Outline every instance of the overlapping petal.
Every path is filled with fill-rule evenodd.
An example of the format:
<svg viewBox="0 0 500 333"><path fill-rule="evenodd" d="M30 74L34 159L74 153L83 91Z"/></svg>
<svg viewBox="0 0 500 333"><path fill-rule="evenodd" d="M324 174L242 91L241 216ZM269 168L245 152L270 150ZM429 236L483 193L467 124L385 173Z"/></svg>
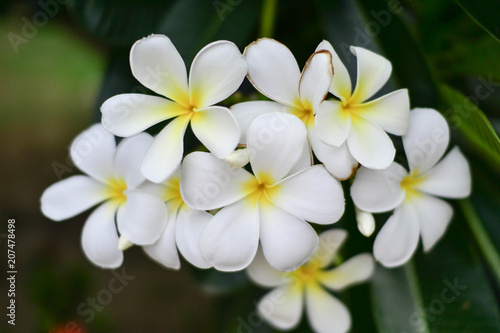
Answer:
<svg viewBox="0 0 500 333"><path fill-rule="evenodd" d="M124 180L127 185L127 188L135 188L146 180L140 171L141 164L146 153L153 141L153 137L146 133L142 133L123 140L117 147L113 163L114 167L113 170L116 178Z"/></svg>
<svg viewBox="0 0 500 333"><path fill-rule="evenodd" d="M392 71L392 65L387 59L364 48L351 46L351 51L357 58L357 75L356 86L349 102L352 105L360 104L366 101L382 88L389 78Z"/></svg>
<svg viewBox="0 0 500 333"><path fill-rule="evenodd" d="M346 102L350 98L352 90L351 82L349 74L346 68L333 48L331 44L327 41L323 40L316 49L316 51L322 50L326 50L330 52L332 56L332 64L334 69L334 73L330 88L330 92L334 95L342 100L342 102Z"/></svg>
<svg viewBox="0 0 500 333"><path fill-rule="evenodd" d="M438 163L435 167L422 176L422 181L417 184L417 189L423 192L447 198L464 198L470 195L471 189L471 177L470 168L467 160L460 151L458 147L455 147L447 154L445 158Z"/></svg>
<svg viewBox="0 0 500 333"><path fill-rule="evenodd" d="M242 168L232 168L223 160L218 159L209 153L199 152L194 152L185 157L182 168L182 173L180 187L182 196L187 205L194 209L203 210L217 209L233 203L244 198L254 189L245 185L255 179L254 176Z"/></svg>
<svg viewBox="0 0 500 333"><path fill-rule="evenodd" d="M319 242L318 247L311 260L318 264L320 268L324 268L331 264L333 260L335 255L346 239L347 237L347 231L340 229L331 229L321 233L319 236Z"/></svg>
<svg viewBox="0 0 500 333"><path fill-rule="evenodd" d="M149 193L137 190L128 190L124 193L127 198L126 202L119 207L117 214L117 225L119 233L135 244L142 245L147 245L152 244L158 240L165 226L168 214L166 206L162 199Z"/></svg>
<svg viewBox="0 0 500 333"><path fill-rule="evenodd" d="M126 137L134 135L162 121L187 113L189 110L182 105L157 96L152 96L141 94L119 94L108 99L101 105L102 118L101 122L106 129L117 136Z"/></svg>
<svg viewBox="0 0 500 333"><path fill-rule="evenodd" d="M92 177L103 182L107 181L109 177L113 175L112 166L113 168L113 157L116 147L114 135L109 132L100 124L95 124L78 135L73 141L70 148L70 155L73 162L80 170Z"/></svg>
<svg viewBox="0 0 500 333"><path fill-rule="evenodd" d="M314 53L309 59L304 67L299 84L299 94L303 104L306 101L311 104L313 111L316 111L320 104L325 98L328 93L333 76L332 57L329 51L321 50Z"/></svg>
<svg viewBox="0 0 500 333"><path fill-rule="evenodd" d="M401 181L407 174L406 170L397 163L392 163L386 170L373 170L363 167L359 169L350 190L351 196L356 206L367 212L385 212L393 209L403 202L405 194L401 187Z"/></svg>
<svg viewBox="0 0 500 333"><path fill-rule="evenodd" d="M88 209L109 198L110 194L106 185L89 177L82 175L76 175L58 182L47 188L42 195L41 200L41 209L44 215L55 221L60 221L77 215Z"/></svg>
<svg viewBox="0 0 500 333"><path fill-rule="evenodd" d="M269 264L264 255L261 247L259 247L256 255L251 264L247 267L246 272L252 281L264 287L276 287L285 284L286 280L285 273L279 271L274 268Z"/></svg>
<svg viewBox="0 0 500 333"><path fill-rule="evenodd" d="M377 261L388 267L394 267L402 265L409 260L417 248L420 232L418 216L413 207L406 205L401 205L394 211L393 215L389 218L380 231L377 236L374 243L373 253Z"/></svg>
<svg viewBox="0 0 500 333"><path fill-rule="evenodd" d="M303 296L302 289L291 286L282 286L284 287L277 288L271 291L262 298L257 305L259 315L278 329L287 330L291 329L296 326L297 326L301 318L303 305Z"/></svg>
<svg viewBox="0 0 500 333"><path fill-rule="evenodd" d="M298 89L301 73L297 63L293 55L286 46L272 39L262 38L247 46L244 52L244 55L248 63L248 77L255 87L262 93L271 99L290 106L294 106L297 103L299 95Z"/></svg>
<svg viewBox="0 0 500 333"><path fill-rule="evenodd" d="M118 249L118 237L115 225L115 215L117 207L117 202L109 201L96 208L88 218L83 228L81 239L82 247L85 254L92 263L104 268L115 268L121 266L123 259L123 252Z"/></svg>
<svg viewBox="0 0 500 333"><path fill-rule="evenodd" d="M429 195L422 194L412 200L410 204L411 204L417 214L424 251L430 251L437 242L444 234L451 219L453 214L453 210L450 204L442 200Z"/></svg>
<svg viewBox="0 0 500 333"><path fill-rule="evenodd" d="M340 183L329 174L323 166L317 165L308 168L296 174L286 178L274 186L278 189L275 191L269 191L269 196L271 200L288 211L302 219L315 223L324 224L330 224L339 220L343 213L345 205L343 191Z"/></svg>
<svg viewBox="0 0 500 333"><path fill-rule="evenodd" d="M227 108L214 106L202 109L194 114L191 120L191 126L195 135L208 150L218 158L224 158L232 152L237 146L240 136L240 128L235 118Z"/></svg>
<svg viewBox="0 0 500 333"><path fill-rule="evenodd" d="M163 35L151 35L136 42L132 47L130 54L130 64L133 75L141 84L159 94L167 97L187 107L189 103L187 76L185 64L182 58L169 38Z"/></svg>
<svg viewBox="0 0 500 333"><path fill-rule="evenodd" d="M321 140L327 144L339 147L346 141L351 129L351 117L349 112L346 112L342 106L341 102L333 100L328 100L321 104L315 120L316 131Z"/></svg>
<svg viewBox="0 0 500 333"><path fill-rule="evenodd" d="M189 116L180 116L170 122L156 137L145 156L141 168L142 174L149 180L153 182L160 183L169 177L178 167L182 159L184 149L183 140L185 132L190 120Z"/></svg>
<svg viewBox="0 0 500 333"><path fill-rule="evenodd" d="M200 250L200 241L201 235L204 229L208 224L210 220L213 216L205 211L193 210L185 206L180 208L177 214L177 220L175 234L175 241L180 252L190 263L199 268L209 268L210 266L203 257Z"/></svg>
<svg viewBox="0 0 500 333"><path fill-rule="evenodd" d="M189 88L191 105L199 109L204 108L217 103L227 98L237 90L243 81L247 72L247 64L245 59L234 43L227 41L216 41L207 45L201 50L197 54L192 63L189 76Z"/></svg>
<svg viewBox="0 0 500 333"><path fill-rule="evenodd" d="M308 139L314 153L319 161L323 162L327 170L336 178L340 180L344 180L350 178L356 171L359 165L358 161L355 160L350 153L346 143L342 145L338 148L324 143L319 137L314 126L310 126L308 129Z"/></svg>
<svg viewBox="0 0 500 333"><path fill-rule="evenodd" d="M355 114L362 117L379 126L386 132L397 135L405 135L408 131L410 111L410 107L408 91L407 89L400 89L369 102L351 107L352 112L355 112Z"/></svg>
<svg viewBox="0 0 500 333"><path fill-rule="evenodd" d="M322 333L344 333L350 330L351 324L351 316L346 306L336 298L331 295L316 284L308 284L306 288L306 310L309 321L315 332Z"/></svg>
<svg viewBox="0 0 500 333"><path fill-rule="evenodd" d="M371 169L384 169L388 167L394 159L395 155L395 148L389 136L378 126L370 122L359 116L355 117L351 116L352 121L351 130L347 140L347 144L352 155L361 165Z"/></svg>
<svg viewBox="0 0 500 333"><path fill-rule="evenodd" d="M405 151L411 171L416 170L420 173L424 173L429 170L440 160L448 146L449 140L449 128L447 123L443 116L439 114L436 110L431 109L417 108L410 111L410 124L407 134L402 138Z"/></svg>
<svg viewBox="0 0 500 333"><path fill-rule="evenodd" d="M201 235L200 246L201 252L204 258L215 268L222 271L236 271L246 268L251 262L256 254L259 242L259 216L258 211L254 205L250 205L244 199L221 209L211 220Z"/></svg>
<svg viewBox="0 0 500 333"><path fill-rule="evenodd" d="M263 114L279 112L286 112L287 107L279 103L272 101L250 101L236 104L231 107L231 110L237 121L241 130L241 134L239 142L241 144L246 144L247 131L250 124L256 117Z"/></svg>
<svg viewBox="0 0 500 333"><path fill-rule="evenodd" d="M353 257L343 263L339 266L329 271L321 272L318 278L322 285L334 291L341 290L351 285L361 283L370 278L375 268L375 264L372 255L368 253L364 253Z"/></svg>
<svg viewBox="0 0 500 333"><path fill-rule="evenodd" d="M259 205L260 227L260 239L262 246L263 252L270 265L281 271L290 271L295 269L307 261L316 250L318 243L318 237L315 231L308 223L280 207L271 205L267 206Z"/></svg>
<svg viewBox="0 0 500 333"><path fill-rule="evenodd" d="M303 147L307 133L304 124L296 117L288 114L280 113L260 115L249 125L247 141L250 156L250 162L253 170L257 178L261 177L265 174L274 183L282 179L292 168L301 156L302 151L296 147Z"/></svg>
<svg viewBox="0 0 500 333"><path fill-rule="evenodd" d="M152 244L143 247L144 251L153 259L166 267L174 269L179 269L181 265L176 245L176 239L175 234L178 227L177 221L177 214L176 207L169 205L168 213L165 227L161 234L160 238Z"/></svg>

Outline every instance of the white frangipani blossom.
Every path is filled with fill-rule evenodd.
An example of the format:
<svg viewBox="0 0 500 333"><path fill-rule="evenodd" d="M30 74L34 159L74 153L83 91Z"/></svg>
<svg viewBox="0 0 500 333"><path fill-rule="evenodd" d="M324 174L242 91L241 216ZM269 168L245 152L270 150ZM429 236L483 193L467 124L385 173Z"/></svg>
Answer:
<svg viewBox="0 0 500 333"><path fill-rule="evenodd" d="M393 162L386 170L372 170L362 167L358 172L351 188L351 195L354 202L359 208L369 212L382 212L396 209L376 237L374 245L374 257L387 267L399 266L408 261L415 251L421 234L424 251L429 251L444 234L453 214L452 206L438 197L451 198L466 198L471 192L471 176L468 162L458 148L454 148L440 161L445 152L449 142L449 127L443 116L433 109L414 109L410 114L410 126L407 133L402 139L410 170L409 174L400 164Z"/></svg>
<svg viewBox="0 0 500 333"><path fill-rule="evenodd" d="M235 44L228 41L216 41L205 46L194 58L188 79L184 62L169 38L163 35L152 35L136 42L131 49L130 62L132 73L139 82L156 93L168 98L138 94L121 94L110 98L102 106L102 124L115 135L126 137L136 134L164 120L174 118L158 135L148 151L141 167L142 172L147 179L157 183L163 182L178 168L183 156L183 138L189 122L196 137L218 158L224 158L236 148L240 134L238 123L228 108L213 105L227 98L237 90L247 73L247 63Z"/></svg>
<svg viewBox="0 0 500 333"><path fill-rule="evenodd" d="M258 116L250 125L248 129L247 140L250 162L254 175L242 168L232 168L223 160L218 159L209 153L195 152L185 157L182 168L181 192L185 202L193 209L204 210L223 208L211 219L202 235L200 244L202 255L214 267L223 271L241 270L249 265L254 257L260 240L265 257L273 267L283 271L292 270L304 263L315 251L318 241L317 234L307 221L322 224L330 224L336 222L344 213L344 198L342 189L338 181L329 174L323 166L310 166L310 159L305 159L307 164L302 162L304 143L306 139L306 130L303 124L298 118L288 114L276 113Z"/></svg>
<svg viewBox="0 0 500 333"><path fill-rule="evenodd" d="M351 52L357 56L357 73L356 86L353 92L349 75L345 67L329 42L323 41L316 50L328 50L332 55L332 61L335 71L329 91L340 100L327 100L322 103L316 115L315 128L320 139L327 144L347 150L363 166L372 169L383 169L388 167L394 159L395 149L391 140L385 132L397 135L405 135L408 129L409 107L409 98L407 89L401 89L367 102L375 93L381 89L390 77L392 70L391 63L386 59L372 52L360 47L351 47Z"/></svg>
<svg viewBox="0 0 500 333"><path fill-rule="evenodd" d="M233 106L231 108L242 129L240 143L244 144L246 140L246 130L251 121L258 115L268 113L284 112L293 114L303 121L307 129L309 143L304 149L309 153L309 144L318 159L322 162L330 173L339 179L349 178L357 168L357 161L351 157L346 147L339 148L326 144L316 135L315 116L327 94L331 84L333 73L330 51L319 50L310 57L301 73L298 65L291 51L284 45L272 39L263 38L249 45L244 51L244 55L248 63L248 77L256 89L274 101L256 101L240 103Z"/></svg>
<svg viewBox="0 0 500 333"><path fill-rule="evenodd" d="M181 171L179 167L171 177L161 184L149 183L145 184L142 188L147 191L155 194L163 199L167 205L168 213L168 219L166 222L166 226L159 240L153 244L144 246L145 252L156 261L169 268L179 269L181 265L177 249L183 255L185 259L198 268L209 268L210 266L202 256L199 247L201 233L204 229L212 217L208 212L189 208L183 201L180 190Z"/></svg>
<svg viewBox="0 0 500 333"><path fill-rule="evenodd" d="M152 244L158 240L167 220L167 209L162 199L139 189L145 180L140 171L140 162L154 139L148 134L142 133L124 140L116 147L115 137L100 125L94 125L76 137L70 148L71 157L75 165L88 175L76 175L55 183L45 190L41 198L41 209L44 215L56 221L68 219L94 206L100 204L88 218L83 228L81 241L85 254L94 264L106 268L115 268L121 265L124 256L119 247L124 249L131 243L141 245ZM121 238L119 243L119 233Z"/></svg>
<svg viewBox="0 0 500 333"><path fill-rule="evenodd" d="M297 326L300 321L304 306L310 325L316 333L343 333L349 331L351 326L351 316L347 307L326 290L340 291L349 286L364 282L370 278L375 267L372 255L367 253L358 255L348 260L335 268L330 268L335 255L347 236L345 230L329 230L322 233L319 237L319 244L315 253L306 264L291 272L280 272L269 265L265 259L260 249L253 261L246 271L252 281L263 287L270 288L275 288L261 299L257 306L259 315L272 325L281 330L288 330Z"/></svg>

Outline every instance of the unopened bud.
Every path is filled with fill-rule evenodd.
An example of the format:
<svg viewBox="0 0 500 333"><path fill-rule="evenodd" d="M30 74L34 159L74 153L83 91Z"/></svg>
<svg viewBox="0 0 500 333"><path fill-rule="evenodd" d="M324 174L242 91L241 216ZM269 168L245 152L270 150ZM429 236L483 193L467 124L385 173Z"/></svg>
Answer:
<svg viewBox="0 0 500 333"><path fill-rule="evenodd" d="M230 166L233 168L239 168L244 167L248 162L249 164L249 155L247 147L242 149L240 149L236 150L230 154L225 158L225 162Z"/></svg>
<svg viewBox="0 0 500 333"><path fill-rule="evenodd" d="M371 236L375 229L375 222L374 218L372 214L362 210L357 207L355 207L356 218L357 222L358 229L361 233L362 234L367 237Z"/></svg>
<svg viewBox="0 0 500 333"><path fill-rule="evenodd" d="M134 245L134 243L133 243L127 239L124 235L121 235L118 242L118 247L120 251L124 251Z"/></svg>

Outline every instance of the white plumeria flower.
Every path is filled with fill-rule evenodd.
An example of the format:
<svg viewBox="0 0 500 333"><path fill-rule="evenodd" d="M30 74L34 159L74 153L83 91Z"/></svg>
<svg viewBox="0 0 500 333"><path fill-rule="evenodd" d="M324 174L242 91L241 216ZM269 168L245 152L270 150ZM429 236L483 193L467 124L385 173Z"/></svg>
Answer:
<svg viewBox="0 0 500 333"><path fill-rule="evenodd" d="M391 75L392 69L391 63L386 59L372 52L360 47L351 47L351 52L357 56L357 76L355 88L352 92L351 82L348 72L329 42L323 41L316 50L328 50L332 55L332 61L335 72L330 88L330 92L341 100L328 100L323 102L316 116L316 131L321 140L327 144L347 150L363 166L373 169L383 169L388 167L394 159L395 149L391 140L385 132L397 135L403 135L407 133L409 114L409 98L407 89L401 89L370 101L366 101L383 87Z"/></svg>
<svg viewBox="0 0 500 333"><path fill-rule="evenodd" d="M323 143L316 134L315 119L314 115L318 112L320 103L325 99L331 84L333 73L331 54L327 51L319 50L310 57L301 73L298 65L291 51L284 45L272 39L262 38L246 47L244 54L248 64L248 77L256 89L263 94L276 102L266 101L257 101L240 103L231 107L242 129L240 143L244 144L246 140L245 135L246 129L253 119L260 114L280 112L291 113L303 121L307 129L309 143L305 147L309 153L309 144L316 156L325 166L330 173L339 179L349 178L354 172L358 165L349 153L346 147L339 148Z"/></svg>
<svg viewBox="0 0 500 333"><path fill-rule="evenodd" d="M440 161L449 143L449 128L443 116L433 109L414 109L410 114L410 125L407 135L403 136L403 144L410 168L409 174L400 164L394 162L385 170L372 170L362 167L358 172L351 188L351 195L355 205L368 212L382 212L396 209L375 238L374 257L387 267L399 266L408 261L415 251L421 234L424 251L429 251L444 234L453 214L451 205L435 196L447 198L463 198L469 196L471 189L471 177L468 162L458 148L454 148Z"/></svg>
<svg viewBox="0 0 500 333"><path fill-rule="evenodd" d="M322 333L341 333L349 331L351 324L351 318L348 308L325 289L333 291L340 291L349 286L363 282L370 278L374 270L374 260L370 253L360 254L352 258L333 269L329 268L335 255L347 236L345 230L330 230L322 233L319 238L319 245L317 250L309 261L295 271L286 273L277 270L268 265L260 249L252 263L246 271L251 279L258 285L268 288L275 288L261 299L257 306L259 315L278 329L287 330L294 328L300 321L304 306L310 323L315 332Z"/></svg>
<svg viewBox="0 0 500 333"><path fill-rule="evenodd" d="M323 166L311 166L304 168L300 161L306 136L306 130L302 122L296 117L286 114L278 113L258 116L251 124L248 129L247 141L251 166L255 176L242 168L233 169L223 160L218 159L209 153L197 152L187 155L183 163L181 186L181 192L185 202L194 209L209 210L224 207L211 220L202 235L200 245L203 256L214 267L223 271L241 270L249 265L254 257L260 240L265 256L273 267L285 271L294 269L306 261L315 251L318 241L317 233L305 220L320 224L330 224L336 222L344 213L344 196L339 182L329 174Z"/></svg>
<svg viewBox="0 0 500 333"><path fill-rule="evenodd" d="M183 138L189 122L196 137L217 157L224 158L236 148L240 134L239 125L228 108L213 105L228 97L238 89L247 72L247 63L235 44L228 41L216 41L205 46L194 58L189 75L189 85L184 62L170 39L163 35L152 35L136 42L131 49L130 62L132 73L139 82L153 91L168 98L138 94L122 94L110 98L102 106L102 124L115 135L126 137L139 133L151 126L167 119L174 118L158 135L145 157L141 169L145 177L153 182L160 183L167 179L179 166L183 155Z"/></svg>
<svg viewBox="0 0 500 333"><path fill-rule="evenodd" d="M56 221L68 219L96 205L100 204L88 218L83 228L81 241L85 254L94 264L106 268L115 268L121 265L124 254L120 251L117 229L121 237L120 248L130 243L142 245L151 244L158 240L167 220L167 209L162 199L156 196L138 189L145 179L140 172L140 162L154 139L149 134L143 133L124 140L117 146L113 135L98 124L91 127L76 137L70 148L70 155L75 165L88 175L76 175L58 182L46 189L41 198L41 209L44 215Z"/></svg>
<svg viewBox="0 0 500 333"><path fill-rule="evenodd" d="M179 269L181 265L177 249L181 252L185 259L198 268L209 268L210 266L202 256L199 247L201 233L213 216L205 211L190 209L184 202L181 196L180 188L181 171L179 167L170 178L162 184L148 183L142 188L161 197L166 203L168 211L168 220L165 228L159 240L153 244L144 246L145 252L152 258L168 268Z"/></svg>

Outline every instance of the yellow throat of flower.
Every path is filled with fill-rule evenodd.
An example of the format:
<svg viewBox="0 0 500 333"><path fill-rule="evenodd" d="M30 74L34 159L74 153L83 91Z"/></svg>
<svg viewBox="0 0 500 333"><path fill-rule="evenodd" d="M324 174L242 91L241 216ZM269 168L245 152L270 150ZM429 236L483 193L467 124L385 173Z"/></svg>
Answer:
<svg viewBox="0 0 500 333"><path fill-rule="evenodd" d="M117 178L119 179L113 177L112 179L111 177L107 183L108 185L107 191L109 191L109 197L113 200L115 200L121 204L125 202L126 200L126 196L124 192L127 188L127 185L124 179L120 178Z"/></svg>

